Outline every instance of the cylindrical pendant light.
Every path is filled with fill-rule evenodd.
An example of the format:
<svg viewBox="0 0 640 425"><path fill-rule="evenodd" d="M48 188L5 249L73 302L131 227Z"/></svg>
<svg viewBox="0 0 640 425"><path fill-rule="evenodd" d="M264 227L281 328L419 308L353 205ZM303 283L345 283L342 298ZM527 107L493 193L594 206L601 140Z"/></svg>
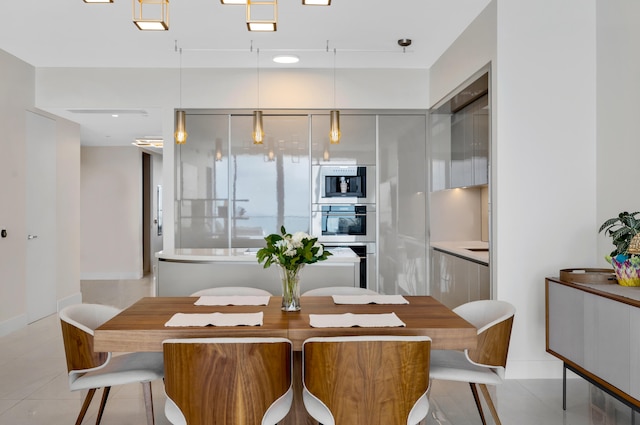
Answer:
<svg viewBox="0 0 640 425"><path fill-rule="evenodd" d="M175 114L175 131L174 136L176 144L185 144L187 139L188 135L186 131L186 112L183 110L177 110Z"/></svg>
<svg viewBox="0 0 640 425"><path fill-rule="evenodd" d="M257 51L256 73L257 79L257 110L254 111L253 116L253 127L252 136L254 144L259 145L263 144L264 138L264 133L262 115L262 111L259 110L260 96L260 70L259 66L260 56L260 51L258 48Z"/></svg>
<svg viewBox="0 0 640 425"><path fill-rule="evenodd" d="M340 144L341 133L340 128L340 123L339 119L340 115L338 110L334 110L330 112L330 131L329 135L331 144Z"/></svg>
<svg viewBox="0 0 640 425"><path fill-rule="evenodd" d="M262 111L254 111L253 120L253 130L252 135L254 144L263 144L264 139L264 135L262 115Z"/></svg>
<svg viewBox="0 0 640 425"><path fill-rule="evenodd" d="M175 115L175 129L174 138L176 144L185 144L188 136L186 129L186 112L182 108L182 48L177 48L177 40L175 47L179 52L180 57L179 76L179 97L180 109L176 110Z"/></svg>
<svg viewBox="0 0 640 425"><path fill-rule="evenodd" d="M330 113L330 133L329 131L330 144L339 144L341 136L340 125L340 115L338 110L332 110ZM335 78L336 70L336 50L334 47L333 54L334 52L333 61L333 86L334 108L336 108L336 76Z"/></svg>

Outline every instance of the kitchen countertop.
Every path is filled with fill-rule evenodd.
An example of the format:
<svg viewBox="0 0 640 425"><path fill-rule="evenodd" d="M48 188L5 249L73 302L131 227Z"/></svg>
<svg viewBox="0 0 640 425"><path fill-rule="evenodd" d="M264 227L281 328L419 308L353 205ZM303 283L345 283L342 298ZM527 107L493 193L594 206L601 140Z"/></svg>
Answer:
<svg viewBox="0 0 640 425"><path fill-rule="evenodd" d="M489 264L489 246L488 242L482 241L439 241L430 243L432 248L487 265Z"/></svg>
<svg viewBox="0 0 640 425"><path fill-rule="evenodd" d="M166 249L156 253L156 257L161 260L175 261L214 262L255 262L257 265L256 253L259 248L235 248L227 249L203 248L193 249L183 248L181 249ZM333 263L360 263L360 258L349 247L328 247L327 250L333 254L325 260L314 264Z"/></svg>

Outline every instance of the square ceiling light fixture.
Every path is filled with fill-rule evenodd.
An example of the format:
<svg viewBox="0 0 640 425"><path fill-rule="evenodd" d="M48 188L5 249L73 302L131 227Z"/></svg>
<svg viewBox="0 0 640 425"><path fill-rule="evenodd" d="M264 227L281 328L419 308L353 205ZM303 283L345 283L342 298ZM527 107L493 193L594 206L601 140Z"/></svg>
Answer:
<svg viewBox="0 0 640 425"><path fill-rule="evenodd" d="M86 3L113 3L113 0L82 0Z"/></svg>
<svg viewBox="0 0 640 425"><path fill-rule="evenodd" d="M302 4L305 5L313 5L324 6L328 6L331 4L331 0L302 0Z"/></svg>
<svg viewBox="0 0 640 425"><path fill-rule="evenodd" d="M166 31L169 27L169 0L133 0L133 22L140 30L149 31Z"/></svg>
<svg viewBox="0 0 640 425"><path fill-rule="evenodd" d="M246 18L247 26L249 31L266 32L273 32L277 30L277 0L246 0Z"/></svg>

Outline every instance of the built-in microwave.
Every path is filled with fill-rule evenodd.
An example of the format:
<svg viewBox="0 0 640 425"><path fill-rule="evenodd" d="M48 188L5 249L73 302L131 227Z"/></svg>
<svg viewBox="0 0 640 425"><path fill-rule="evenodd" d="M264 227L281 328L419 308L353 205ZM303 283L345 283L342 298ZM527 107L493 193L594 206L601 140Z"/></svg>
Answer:
<svg viewBox="0 0 640 425"><path fill-rule="evenodd" d="M340 243L359 242L375 242L375 207L371 205L335 204L314 204L312 208L312 234L318 237L320 242L336 242Z"/></svg>
<svg viewBox="0 0 640 425"><path fill-rule="evenodd" d="M336 204L341 204L345 203L354 204L364 204L375 203L375 193L374 186L366 184L369 178L372 183L375 178L375 166L339 165L323 166L312 166L312 183L313 203Z"/></svg>

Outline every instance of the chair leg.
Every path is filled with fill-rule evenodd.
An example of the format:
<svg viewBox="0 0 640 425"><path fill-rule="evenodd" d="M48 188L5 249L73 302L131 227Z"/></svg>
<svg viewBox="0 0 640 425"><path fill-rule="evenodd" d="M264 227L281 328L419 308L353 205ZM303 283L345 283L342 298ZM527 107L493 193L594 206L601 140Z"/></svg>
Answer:
<svg viewBox="0 0 640 425"><path fill-rule="evenodd" d="M147 420L147 425L154 425L154 417L153 402L152 397L151 382L149 381L147 382L142 382L144 398L145 407Z"/></svg>
<svg viewBox="0 0 640 425"><path fill-rule="evenodd" d="M483 425L487 425L485 417L482 408L480 399L477 391L476 384L471 382L469 384L479 413L481 418L482 422Z"/></svg>
<svg viewBox="0 0 640 425"><path fill-rule="evenodd" d="M485 384L479 384L484 397L488 405L495 422L496 425L501 425L501 423L499 419L497 411L493 403L487 388Z"/></svg>
<svg viewBox="0 0 640 425"><path fill-rule="evenodd" d="M99 425L104 411L110 390L110 387L105 387L103 391L103 394L100 406L97 417L96 424L97 425Z"/></svg>
<svg viewBox="0 0 640 425"><path fill-rule="evenodd" d="M94 387L93 389L89 389L86 396L76 421L76 425L81 425L82 422L94 395L96 390Z"/></svg>

